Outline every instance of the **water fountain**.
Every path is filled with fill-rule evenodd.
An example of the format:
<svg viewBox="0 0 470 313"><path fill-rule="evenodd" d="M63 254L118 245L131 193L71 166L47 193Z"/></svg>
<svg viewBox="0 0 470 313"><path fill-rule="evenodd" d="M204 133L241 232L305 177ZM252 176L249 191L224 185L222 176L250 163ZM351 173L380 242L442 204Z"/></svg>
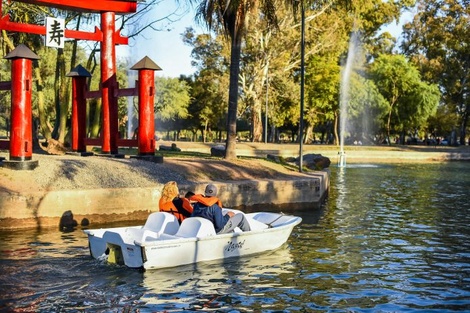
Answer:
<svg viewBox="0 0 470 313"><path fill-rule="evenodd" d="M344 146L345 134L348 129L348 106L350 99L350 79L353 68L356 62L357 56L360 51L360 40L358 31L353 31L351 35L348 54L346 62L342 70L341 76L340 99L340 150L338 153L338 167L346 167L346 154L344 150Z"/></svg>

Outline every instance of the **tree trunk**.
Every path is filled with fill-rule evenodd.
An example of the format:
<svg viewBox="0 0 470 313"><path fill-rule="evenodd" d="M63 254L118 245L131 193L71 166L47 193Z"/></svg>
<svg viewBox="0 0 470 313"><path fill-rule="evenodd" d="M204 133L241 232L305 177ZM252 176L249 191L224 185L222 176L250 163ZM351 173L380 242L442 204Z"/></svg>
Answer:
<svg viewBox="0 0 470 313"><path fill-rule="evenodd" d="M206 143L207 141L207 137L206 139L208 127L208 120L205 120L203 134L203 143Z"/></svg>
<svg viewBox="0 0 470 313"><path fill-rule="evenodd" d="M469 117L468 110L468 109L466 110L462 116L462 119L460 127L460 145L465 145L466 131L468 120L468 115ZM470 145L470 141L469 139L469 143Z"/></svg>
<svg viewBox="0 0 470 313"><path fill-rule="evenodd" d="M92 114L91 126L90 124L89 127L90 138L97 138L99 134L100 130L101 116L101 98L99 98L94 100L94 105L89 107L91 109L87 110L88 114ZM93 110L92 112L92 108L93 106ZM89 118L86 119L90 120Z"/></svg>
<svg viewBox="0 0 470 313"><path fill-rule="evenodd" d="M60 89L59 93L60 115L59 119L60 123L59 127L58 140L61 143L65 143L65 139L67 131L67 121L69 110L69 99L67 90L68 90L66 82L66 66L65 57L63 49L58 49L63 51L60 55L61 59L59 65L59 73Z"/></svg>
<svg viewBox="0 0 470 313"><path fill-rule="evenodd" d="M238 98L238 89L239 71L241 52L241 39L237 39L239 36L233 36L231 43L231 57L230 72L229 95L228 107L227 126L227 137L226 144L225 159L229 160L233 160L237 158L236 151L237 130L236 126L237 120Z"/></svg>
<svg viewBox="0 0 470 313"><path fill-rule="evenodd" d="M101 120L101 97L91 100L87 106L87 133L90 138L97 138L100 132ZM89 57L87 61L86 68L89 69L90 74L93 75L97 68L97 64L95 56L97 52L96 43L95 46L90 53ZM88 78L87 84L88 90L91 90L91 77Z"/></svg>
<svg viewBox="0 0 470 313"><path fill-rule="evenodd" d="M55 119L53 128L52 133L52 138L56 139L58 135L59 121L60 112L59 95L59 75L60 77L59 70L59 55L57 55L54 84L54 103L56 114L56 119Z"/></svg>
<svg viewBox="0 0 470 313"><path fill-rule="evenodd" d="M77 54L78 42L79 41L75 39L73 42L71 60L70 65L71 63L71 70L75 68L76 64ZM78 32L80 27L82 14L80 12L77 19L76 28L76 29Z"/></svg>
<svg viewBox="0 0 470 313"><path fill-rule="evenodd" d="M307 125L307 127L305 133L304 141L302 141L306 144L308 143L309 139L311 136L313 132L313 126L311 125Z"/></svg>
<svg viewBox="0 0 470 313"><path fill-rule="evenodd" d="M258 100L259 99L254 99L254 101L252 113L252 127L253 131L252 138L253 142L262 142L263 138L263 134L262 115L261 105Z"/></svg>
<svg viewBox="0 0 470 313"><path fill-rule="evenodd" d="M390 104L390 110L388 116L387 124L386 128L387 132L387 141L388 145L391 145L390 137L391 125L391 118L393 111L395 102L396 104L398 100L398 96L396 96L397 90L396 92L396 88L393 89L393 95Z"/></svg>
<svg viewBox="0 0 470 313"><path fill-rule="evenodd" d="M399 144L404 145L405 143L405 138L406 136L405 129L402 129L402 131L400 135L400 139L399 142L400 140Z"/></svg>
<svg viewBox="0 0 470 313"><path fill-rule="evenodd" d="M37 63L34 69L38 101L38 108L39 126L41 130L43 136L48 142L51 138L51 131L47 122L47 117L45 112L45 108L44 95L43 88L44 88L42 79L40 73L39 65Z"/></svg>

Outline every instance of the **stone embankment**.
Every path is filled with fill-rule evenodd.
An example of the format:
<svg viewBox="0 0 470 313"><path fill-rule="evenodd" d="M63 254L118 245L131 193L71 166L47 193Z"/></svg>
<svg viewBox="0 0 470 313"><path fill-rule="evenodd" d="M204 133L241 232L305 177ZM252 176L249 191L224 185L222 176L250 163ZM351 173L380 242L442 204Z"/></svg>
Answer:
<svg viewBox="0 0 470 313"><path fill-rule="evenodd" d="M165 158L161 164L131 158L81 157L68 155L56 156L34 154L32 158L39 161L39 166L31 171L16 171L0 167L0 230L31 227L58 227L63 212L72 211L76 222L89 221L90 227L103 223L144 221L149 212L158 211L158 201L163 184L171 180L177 181L182 194L189 190L200 194L208 182L214 182L219 188L219 196L225 206L248 210L275 210L291 208L318 208L328 193L329 183L328 171L302 173L265 160L255 159L242 159L232 162L211 158ZM452 160L470 160L470 151L464 147L455 149L441 147L431 148L411 147L397 148L367 147L349 147L346 151L348 163L438 162ZM264 158L269 154L284 157L294 157L299 155L298 145L287 145L240 143L237 147L237 155ZM302 154L319 154L331 158L332 166L336 166L338 150L333 146L306 145ZM209 154L213 144L178 142L178 147L182 150ZM0 157L8 158L8 151L0 151Z"/></svg>
<svg viewBox="0 0 470 313"><path fill-rule="evenodd" d="M296 207L318 207L327 194L329 183L329 172L302 173L265 160L245 159L229 162L222 159L206 158L165 158L163 163L155 163L133 158L115 158L94 156L84 157L69 155L57 156L33 154L33 159L38 160L40 166L30 171L20 171L0 167L0 229L58 227L63 214L70 210L78 224L84 221L91 222L90 226L113 222L133 222L145 220L149 213L158 210L158 202L163 184L171 180L176 181L182 194L189 190L201 194L208 182L215 183L219 188L219 196L225 206L249 210L253 209L274 210ZM0 157L8 158L8 153L2 150ZM209 153L209 146L204 153Z"/></svg>

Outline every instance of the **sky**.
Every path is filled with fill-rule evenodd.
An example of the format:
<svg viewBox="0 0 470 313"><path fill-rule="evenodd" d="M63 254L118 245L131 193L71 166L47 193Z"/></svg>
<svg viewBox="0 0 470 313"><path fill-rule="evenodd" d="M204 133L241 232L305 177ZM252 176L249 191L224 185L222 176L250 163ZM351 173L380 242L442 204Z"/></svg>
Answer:
<svg viewBox="0 0 470 313"><path fill-rule="evenodd" d="M204 27L197 25L194 19L194 12L191 8L183 7L178 8L175 1L163 0L154 9L153 11L148 13L146 19L142 23L156 19L160 19L175 11L179 13L179 18L175 17L176 21L171 23L161 23L160 26L166 30L159 31L147 31L136 40L130 39L129 46L122 46L117 50L118 56L128 58L129 64L133 65L146 56L147 56L163 69L157 72L157 76L172 77L178 77L181 75L190 75L194 73L196 69L191 66L191 47L186 45L182 42L181 35L187 27L193 27L197 33L202 33L207 31ZM412 15L406 12L399 24L393 23L384 28L397 38L400 36L403 23L409 21Z"/></svg>
<svg viewBox="0 0 470 313"><path fill-rule="evenodd" d="M145 23L152 20L160 19L177 10L179 16L174 16L175 22L164 22L157 24L164 30L158 31L146 31L135 40L130 38L129 42L129 46L120 47L117 52L118 57L124 57L128 59L130 64L134 64L146 56L153 60L163 70L157 72L157 76L172 77L179 77L181 74L186 75L192 75L196 70L191 65L191 52L192 48L182 42L181 35L187 27L193 27L199 33L204 32L204 29L196 24L194 18L194 12L187 8L182 7L178 8L174 1L163 0L153 11L148 13L146 17L141 23Z"/></svg>

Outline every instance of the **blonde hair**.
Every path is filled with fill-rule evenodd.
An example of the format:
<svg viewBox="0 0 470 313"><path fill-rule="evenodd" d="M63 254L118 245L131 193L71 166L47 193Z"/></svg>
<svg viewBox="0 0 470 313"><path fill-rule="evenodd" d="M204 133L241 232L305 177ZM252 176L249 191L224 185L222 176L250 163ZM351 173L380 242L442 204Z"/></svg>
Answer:
<svg viewBox="0 0 470 313"><path fill-rule="evenodd" d="M177 185L178 184L174 181L168 181L164 186L162 191L161 200L163 203L171 201L176 197L179 196L179 191Z"/></svg>

